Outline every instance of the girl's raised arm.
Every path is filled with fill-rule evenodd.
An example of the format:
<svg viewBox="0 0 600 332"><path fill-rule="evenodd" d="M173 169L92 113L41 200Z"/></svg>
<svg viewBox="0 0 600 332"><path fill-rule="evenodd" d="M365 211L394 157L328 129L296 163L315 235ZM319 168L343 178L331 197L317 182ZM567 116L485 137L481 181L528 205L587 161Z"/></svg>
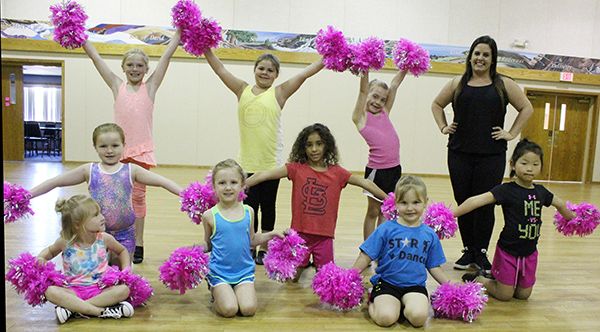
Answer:
<svg viewBox="0 0 600 332"><path fill-rule="evenodd" d="M368 96L369 90L369 73L367 72L360 78L360 86L359 93L355 107L352 114L352 120L355 125L359 131L365 127L366 123L366 101Z"/></svg>
<svg viewBox="0 0 600 332"><path fill-rule="evenodd" d="M145 185L161 187L169 191L175 195L179 195L183 189L183 188L173 181L158 174L154 173L139 166L134 164L130 163L131 170L133 174L134 181Z"/></svg>
<svg viewBox="0 0 600 332"><path fill-rule="evenodd" d="M96 68L113 93L114 98L116 99L118 92L120 86L123 81L110 69L106 63L100 56L97 50L89 40L83 45L83 49L87 54L93 62Z"/></svg>
<svg viewBox="0 0 600 332"><path fill-rule="evenodd" d="M403 71L399 71L394 77L391 82L388 94L384 108L384 109L388 114L391 112L395 99L397 91L400 85L403 81L407 73L407 69Z"/></svg>
<svg viewBox="0 0 600 332"><path fill-rule="evenodd" d="M386 193L377 186L373 181L365 179L364 178L354 174L349 177L348 183L353 185L358 186L370 192L378 198L382 200L388 197Z"/></svg>
<svg viewBox="0 0 600 332"><path fill-rule="evenodd" d="M147 91L150 99L154 102L156 92L158 88L162 82L168 68L170 61L180 42L181 34L181 30L177 29L175 33L171 39L165 51L161 57L154 71L146 81Z"/></svg>
<svg viewBox="0 0 600 332"><path fill-rule="evenodd" d="M323 60L322 57L316 61L311 64L298 74L294 76L288 80L277 86L275 92L277 101L281 108L283 108L288 98L297 91L304 82L308 78L314 75L324 68Z"/></svg>
<svg viewBox="0 0 600 332"><path fill-rule="evenodd" d="M265 171L261 171L254 174L246 180L244 184L248 187L251 187L255 185L265 181L270 180L280 179L288 176L287 166L283 166L277 169Z"/></svg>
<svg viewBox="0 0 600 332"><path fill-rule="evenodd" d="M494 196L491 192L487 192L476 196L473 196L469 198L453 210L454 214L454 217L459 217L476 209L483 206L497 202Z"/></svg>
<svg viewBox="0 0 600 332"><path fill-rule="evenodd" d="M48 180L31 189L30 191L32 194L32 198L42 195L50 191L55 188L76 185L88 181L89 179L90 168L91 164L84 164L70 171L64 173Z"/></svg>
<svg viewBox="0 0 600 332"><path fill-rule="evenodd" d="M226 69L221 61L213 52L209 47L207 47L204 56L210 66L217 75L226 86L237 96L238 100L241 96L248 83L238 78Z"/></svg>

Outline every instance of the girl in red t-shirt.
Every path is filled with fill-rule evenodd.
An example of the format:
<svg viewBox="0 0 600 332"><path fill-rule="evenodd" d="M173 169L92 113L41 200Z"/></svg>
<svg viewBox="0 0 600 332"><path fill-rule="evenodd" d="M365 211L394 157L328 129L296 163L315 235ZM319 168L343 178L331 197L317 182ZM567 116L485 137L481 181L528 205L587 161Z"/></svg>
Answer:
<svg viewBox="0 0 600 332"><path fill-rule="evenodd" d="M257 172L246 181L246 185L250 187L264 181L286 177L293 182L292 193L292 221L291 226L306 242L309 254L298 269L295 281L299 279L302 273L309 265L310 255L317 269L334 260L333 249L333 243L341 190L349 183L363 188L371 192L381 200L388 196L373 182L351 173L338 165L338 152L334 137L326 126L316 123L303 129L298 136L294 144L286 165L274 170Z"/></svg>

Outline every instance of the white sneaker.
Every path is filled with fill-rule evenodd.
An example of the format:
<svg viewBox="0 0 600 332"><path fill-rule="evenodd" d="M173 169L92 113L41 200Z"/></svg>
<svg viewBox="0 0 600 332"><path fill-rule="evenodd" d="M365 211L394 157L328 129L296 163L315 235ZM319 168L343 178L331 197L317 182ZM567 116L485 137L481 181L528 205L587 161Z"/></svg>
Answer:
<svg viewBox="0 0 600 332"><path fill-rule="evenodd" d="M56 306L55 309L56 317L60 324L64 324L71 316L72 318L73 312L65 308L58 306Z"/></svg>
<svg viewBox="0 0 600 332"><path fill-rule="evenodd" d="M128 318L134 315L134 309L133 307L130 303L126 301L123 301L119 303L120 308L122 317L124 317Z"/></svg>

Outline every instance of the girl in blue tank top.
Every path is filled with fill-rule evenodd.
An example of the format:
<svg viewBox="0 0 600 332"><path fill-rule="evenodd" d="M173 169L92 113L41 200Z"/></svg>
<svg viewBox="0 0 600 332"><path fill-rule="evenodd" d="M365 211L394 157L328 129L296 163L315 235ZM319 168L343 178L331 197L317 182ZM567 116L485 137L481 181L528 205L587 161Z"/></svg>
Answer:
<svg viewBox="0 0 600 332"><path fill-rule="evenodd" d="M202 217L205 235L205 243L201 244L205 251L211 251L209 266L210 272L207 277L217 312L224 317L233 317L239 312L244 316L253 316L257 308L257 298L254 285L255 264L251 256L250 247L266 243L275 236L283 238L288 231L273 231L266 233L255 233L253 224L254 212L252 208L238 201L239 194L243 189L246 175L242 168L233 159L227 159L217 164L213 169L212 184L219 199L219 203L211 209L205 212Z"/></svg>

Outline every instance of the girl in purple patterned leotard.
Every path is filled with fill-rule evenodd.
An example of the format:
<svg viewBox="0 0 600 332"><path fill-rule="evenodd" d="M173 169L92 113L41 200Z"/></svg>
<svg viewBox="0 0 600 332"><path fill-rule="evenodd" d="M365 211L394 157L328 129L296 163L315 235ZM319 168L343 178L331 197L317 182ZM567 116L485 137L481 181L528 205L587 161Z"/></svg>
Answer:
<svg viewBox="0 0 600 332"><path fill-rule="evenodd" d="M119 161L125 145L125 137L122 129L114 123L106 123L95 128L93 135L93 145L101 160L101 163L88 163L44 182L30 190L34 198L58 187L69 186L87 182L89 191L92 197L100 203L102 209L102 213L106 218L106 231L115 237L119 242L125 246L133 259L136 232L135 223L135 215L132 205L132 190L134 181L145 185L160 186L178 196L182 189L179 185L170 180L134 164L124 164Z"/></svg>

